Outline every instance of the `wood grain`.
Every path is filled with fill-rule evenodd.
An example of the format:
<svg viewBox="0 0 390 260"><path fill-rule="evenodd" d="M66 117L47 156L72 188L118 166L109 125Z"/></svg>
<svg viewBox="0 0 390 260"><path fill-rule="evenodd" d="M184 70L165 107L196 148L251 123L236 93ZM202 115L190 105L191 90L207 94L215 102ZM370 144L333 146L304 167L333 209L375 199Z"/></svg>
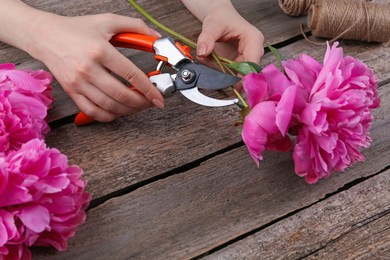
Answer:
<svg viewBox="0 0 390 260"><path fill-rule="evenodd" d="M235 239L240 236L269 224L276 220L286 217L298 210L312 205L334 193L347 184L359 179L376 175L388 166L390 155L388 130L390 122L390 89L388 84L380 88L383 105L375 114L376 118L372 128L373 143L370 148L363 150L367 162L357 164L343 173L335 173L329 178L314 185L309 185L293 173L293 164L290 153L276 153L269 152L264 155L265 159L258 170L249 156L244 146L214 157L191 170L165 178L141 187L128 194L112 199L89 211L87 221L79 230L78 234L70 243L69 251L62 253L53 253L42 250L34 254L39 259L74 259L104 259L113 255L119 259L137 258L148 259L182 259L195 257ZM378 193L382 184L370 185L378 187Z"/></svg>
<svg viewBox="0 0 390 260"><path fill-rule="evenodd" d="M351 188L316 204L274 224L205 258L206 259L304 259L387 259L390 252L390 171L388 170Z"/></svg>

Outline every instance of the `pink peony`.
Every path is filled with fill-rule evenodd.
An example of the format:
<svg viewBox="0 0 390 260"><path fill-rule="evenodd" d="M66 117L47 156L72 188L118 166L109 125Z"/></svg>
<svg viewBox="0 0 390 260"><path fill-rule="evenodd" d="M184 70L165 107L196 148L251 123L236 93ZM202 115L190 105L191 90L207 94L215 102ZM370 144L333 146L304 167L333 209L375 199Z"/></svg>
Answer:
<svg viewBox="0 0 390 260"><path fill-rule="evenodd" d="M283 67L286 75L280 72L274 65L270 65L257 74L252 73L245 76L244 81L244 87L251 110L244 122L242 136L251 156L258 164L262 157L262 152L266 149L286 151L291 147L291 141L286 133L297 135L293 156L295 165L295 170L298 175L304 177L308 183L315 183L319 179L329 176L333 171L342 171L354 163L365 159L357 149L364 147L368 147L370 142L369 131L372 120L371 110L378 107L380 102L378 97L376 79L371 71L364 63L349 56L343 58L343 52L336 42L331 48L328 46L323 65L307 55L301 55L299 59L283 61Z"/></svg>
<svg viewBox="0 0 390 260"><path fill-rule="evenodd" d="M49 127L45 119L47 115L47 111L54 98L50 95L52 78L50 73L41 70L37 71L26 70L24 71L17 70L14 64L0 64L0 152L7 153L12 150L16 150L20 148L22 144L34 138L38 138L43 139L45 134L49 131Z"/></svg>
<svg viewBox="0 0 390 260"><path fill-rule="evenodd" d="M33 139L25 144L17 151L12 151L6 156L0 158L0 255L7 259L32 258L28 246L52 246L62 251L67 248L67 240L75 234L77 228L85 219L85 210L90 200L90 195L84 191L86 183L81 179L82 171L78 166L72 166L68 165L67 157L55 149L47 148L43 140Z"/></svg>
<svg viewBox="0 0 390 260"><path fill-rule="evenodd" d="M309 74L318 75L310 90L306 105L302 111L294 117L300 120L299 130L293 156L295 164L295 171L300 176L304 176L308 183L315 183L319 179L329 176L334 171L343 171L354 163L365 159L358 149L369 146L371 140L369 135L372 119L371 110L378 107L380 103L377 91L376 79L370 69L362 62L349 56L343 58L343 50L337 47L337 43L331 47L328 45L322 69L318 72L307 67L305 72L300 72L294 64L288 61L283 64L291 69L286 71L290 77L289 71L294 71L296 75Z"/></svg>

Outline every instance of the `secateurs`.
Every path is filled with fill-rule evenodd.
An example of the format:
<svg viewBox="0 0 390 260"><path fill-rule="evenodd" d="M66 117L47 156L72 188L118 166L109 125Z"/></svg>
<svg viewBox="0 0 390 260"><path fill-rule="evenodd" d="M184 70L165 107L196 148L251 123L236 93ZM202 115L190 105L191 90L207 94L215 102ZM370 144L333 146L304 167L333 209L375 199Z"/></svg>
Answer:
<svg viewBox="0 0 390 260"><path fill-rule="evenodd" d="M110 42L115 46L135 49L155 53L155 57L159 62L156 70L148 74L150 80L156 87L164 97L168 97L177 91L181 93L190 100L198 104L211 107L216 107L232 105L237 103L239 99L232 99L224 100L212 98L201 93L198 89L216 90L220 90L231 86L238 82L241 78L221 72L198 63L194 62L190 53L188 46L184 46L168 37L163 37L159 38L152 36L130 33L121 33L114 36ZM76 117L75 124L80 126L94 121L81 111ZM169 65L177 72L173 74L167 73L161 73L161 69L164 65Z"/></svg>

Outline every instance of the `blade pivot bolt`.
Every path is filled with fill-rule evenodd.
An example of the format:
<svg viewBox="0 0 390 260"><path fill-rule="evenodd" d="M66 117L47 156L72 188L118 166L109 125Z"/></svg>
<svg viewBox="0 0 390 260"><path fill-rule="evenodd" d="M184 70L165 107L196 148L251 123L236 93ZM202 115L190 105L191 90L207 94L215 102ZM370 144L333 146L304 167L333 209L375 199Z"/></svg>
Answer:
<svg viewBox="0 0 390 260"><path fill-rule="evenodd" d="M183 82L187 83L191 83L195 78L195 76L196 76L194 71L187 69L183 69L181 72L181 77L183 81Z"/></svg>

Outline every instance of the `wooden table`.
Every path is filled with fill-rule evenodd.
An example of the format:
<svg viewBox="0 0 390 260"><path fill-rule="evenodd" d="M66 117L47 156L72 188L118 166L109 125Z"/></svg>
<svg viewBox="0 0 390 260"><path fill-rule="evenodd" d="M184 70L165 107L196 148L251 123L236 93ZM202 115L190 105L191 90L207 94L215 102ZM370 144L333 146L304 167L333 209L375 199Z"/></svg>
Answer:
<svg viewBox="0 0 390 260"><path fill-rule="evenodd" d="M199 106L178 95L168 99L164 110L152 109L105 124L97 123L83 127L77 127L71 123L78 109L56 82L54 86L55 103L48 116L53 130L47 137L48 145L59 149L69 157L70 163L79 165L85 170L84 178L88 180L87 190L93 194L93 200L87 213L87 220L69 242L69 250L61 253L51 249L33 249L33 259L180 259L195 258L218 259L272 259L276 258L293 259L301 258L340 259L349 258L388 259L390 252L390 59L389 44L372 44L342 40L341 45L346 53L363 61L374 70L379 80L379 91L383 105L373 113L375 117L371 130L372 146L362 151L367 161L355 165L343 173L335 173L329 178L310 186L294 174L292 153L266 152L259 168L253 162L235 129L234 124L238 117L237 107L211 108ZM286 58L293 58L304 52L322 61L326 47L314 45L303 39L299 24L306 23L306 17L290 18L280 10L276 0L237 1L233 3L243 16L263 31L267 44L274 44ZM28 1L29 5L68 16L110 12L135 17L142 17L124 0L102 1L82 0ZM162 23L195 40L202 26L178 1L139 0L140 4ZM45 68L42 64L19 50L0 44L0 62L14 62L21 68ZM155 65L152 55L135 51L123 50L124 54L146 71L152 70ZM276 61L272 54L267 53L262 60L263 66Z"/></svg>

